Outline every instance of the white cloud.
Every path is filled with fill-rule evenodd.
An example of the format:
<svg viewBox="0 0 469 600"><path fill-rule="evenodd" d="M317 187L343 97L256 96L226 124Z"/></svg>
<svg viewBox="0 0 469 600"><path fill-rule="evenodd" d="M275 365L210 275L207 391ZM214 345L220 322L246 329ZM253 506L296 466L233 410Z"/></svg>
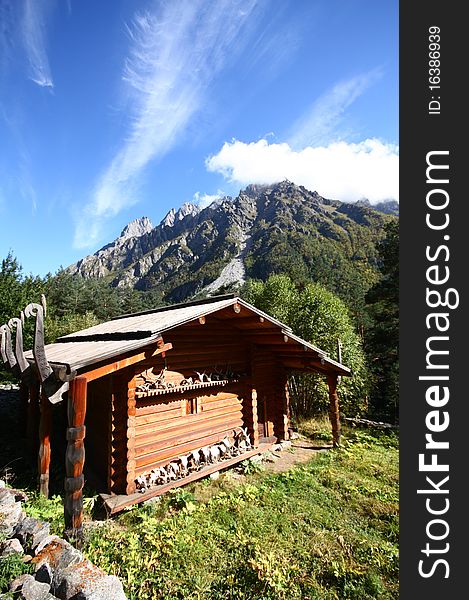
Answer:
<svg viewBox="0 0 469 600"><path fill-rule="evenodd" d="M31 80L41 87L52 88L54 87L52 76L46 49L44 15L47 3L34 0L25 0L24 5L24 10L21 25L23 41L29 64L29 76Z"/></svg>
<svg viewBox="0 0 469 600"><path fill-rule="evenodd" d="M381 69L374 69L350 79L339 82L331 89L317 99L308 110L293 126L288 142L291 147L297 149L313 146L323 145L331 141L330 137L340 122L347 108L358 98L374 83L382 76Z"/></svg>
<svg viewBox="0 0 469 600"><path fill-rule="evenodd" d="M90 231L86 223L90 217L98 221L111 216L135 202L138 179L149 162L162 157L179 141L191 119L203 106L206 93L213 79L245 44L250 30L248 24L258 0L220 0L216 2L192 1L155 2L155 11L138 13L129 29L131 47L122 76L130 96L129 105L131 124L127 138L97 182L92 199L85 209L76 226L75 243L76 247L86 247L96 242L99 235L99 225Z"/></svg>
<svg viewBox="0 0 469 600"><path fill-rule="evenodd" d="M209 171L221 173L227 180L243 185L252 183L271 184L286 179L315 191L327 198L349 201L367 198L373 203L386 199L398 199L398 172L399 166L398 147L375 139L367 139L358 143L335 142L327 146L307 147L299 151L293 150L288 143L269 144L267 140L263 139L256 142L246 143L235 140L225 144L217 154L207 159L206 166Z"/></svg>
<svg viewBox="0 0 469 600"><path fill-rule="evenodd" d="M202 194L197 191L193 196L193 202L201 208L205 208L217 200L222 199L225 195L222 190L217 190L217 193L212 195L208 194Z"/></svg>

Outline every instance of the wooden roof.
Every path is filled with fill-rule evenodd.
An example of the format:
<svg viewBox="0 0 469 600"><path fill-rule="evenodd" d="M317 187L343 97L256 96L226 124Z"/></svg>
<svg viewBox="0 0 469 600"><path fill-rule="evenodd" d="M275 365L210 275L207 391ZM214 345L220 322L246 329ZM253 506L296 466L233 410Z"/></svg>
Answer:
<svg viewBox="0 0 469 600"><path fill-rule="evenodd" d="M268 346L279 356L282 363L288 368L305 371L317 371L342 375L352 375L349 368L332 359L321 349L293 334L291 328L237 297L229 295L186 304L159 308L149 311L118 317L110 321L61 337L53 344L45 346L46 357L51 367L70 373L74 371L85 373L96 365L105 361L154 347L164 334L179 327L213 315L221 325L234 327L263 347ZM24 353L29 362L33 362L32 351ZM171 342L171 335L165 335L165 341Z"/></svg>

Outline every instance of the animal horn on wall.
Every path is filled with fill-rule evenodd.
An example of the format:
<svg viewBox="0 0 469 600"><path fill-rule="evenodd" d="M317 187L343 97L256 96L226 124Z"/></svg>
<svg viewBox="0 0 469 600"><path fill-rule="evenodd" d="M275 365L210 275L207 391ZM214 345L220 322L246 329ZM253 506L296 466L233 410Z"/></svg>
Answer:
<svg viewBox="0 0 469 600"><path fill-rule="evenodd" d="M35 317L35 324L33 350L34 359L44 393L52 404L59 402L62 398L62 394L68 390L68 382L64 383L57 379L46 357L44 341L44 317L46 304L44 294L41 297L41 304L35 303L31 303L26 306L24 313L27 318Z"/></svg>

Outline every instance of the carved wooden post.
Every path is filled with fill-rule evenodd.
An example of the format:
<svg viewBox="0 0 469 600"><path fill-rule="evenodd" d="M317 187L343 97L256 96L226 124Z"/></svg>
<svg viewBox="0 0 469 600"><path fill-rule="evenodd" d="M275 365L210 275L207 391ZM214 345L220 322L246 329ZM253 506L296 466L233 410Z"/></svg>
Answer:
<svg viewBox="0 0 469 600"><path fill-rule="evenodd" d="M65 522L65 537L80 546L82 542L83 532L82 528L83 512L83 506L82 489L84 484L83 469L85 458L85 450L84 446L87 387L87 377L79 376L71 381L68 396L68 416L67 445L65 461L66 470L64 512Z"/></svg>
<svg viewBox="0 0 469 600"><path fill-rule="evenodd" d="M337 393L337 382L338 378L337 375L330 375L327 377L329 390L329 399L330 403L329 410L329 417L331 422L332 428L333 446L336 447L340 445L341 432L341 428L339 410L339 401Z"/></svg>
<svg viewBox="0 0 469 600"><path fill-rule="evenodd" d="M52 408L48 398L41 394L40 403L39 441L38 466L38 472L39 492L47 498L49 494L49 477L51 453L51 448L50 441L52 422Z"/></svg>

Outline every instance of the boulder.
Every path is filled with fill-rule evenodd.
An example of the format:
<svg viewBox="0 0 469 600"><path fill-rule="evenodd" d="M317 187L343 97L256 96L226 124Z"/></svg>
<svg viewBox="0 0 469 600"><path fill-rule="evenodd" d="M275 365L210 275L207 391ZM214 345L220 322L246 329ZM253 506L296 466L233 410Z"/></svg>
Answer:
<svg viewBox="0 0 469 600"><path fill-rule="evenodd" d="M0 546L1 549L0 554L1 557L5 557L15 553L22 554L24 553L24 549L18 539L14 538L13 539L9 539L2 543Z"/></svg>
<svg viewBox="0 0 469 600"><path fill-rule="evenodd" d="M26 517L18 526L15 531L15 535L20 541L24 547L33 550L40 544L40 542L50 535L50 524L46 522L37 520L37 519L30 517Z"/></svg>
<svg viewBox="0 0 469 600"><path fill-rule="evenodd" d="M62 580L55 590L56 596L62 600L126 600L122 585L120 581L116 576L108 575L89 561L85 559L80 563L70 566L62 571Z"/></svg>
<svg viewBox="0 0 469 600"><path fill-rule="evenodd" d="M75 566L83 562L83 556L81 552L73 547L70 543L56 536L50 536L43 540L42 544L37 547L37 555L31 560L35 567L36 574L40 573L40 580L51 584L54 589L58 587L64 578L64 571L70 568L75 568ZM51 582L46 580L51 578Z"/></svg>
<svg viewBox="0 0 469 600"><path fill-rule="evenodd" d="M50 585L36 581L32 575L27 574L19 577L10 583L10 591L14 593L16 597L22 600L46 600L47 597L51 598L50 591Z"/></svg>
<svg viewBox="0 0 469 600"><path fill-rule="evenodd" d="M21 503L14 501L14 497L8 494L0 499L0 535L8 538L12 536L18 525L24 519L24 513L22 512ZM0 493L5 490L0 489Z"/></svg>

